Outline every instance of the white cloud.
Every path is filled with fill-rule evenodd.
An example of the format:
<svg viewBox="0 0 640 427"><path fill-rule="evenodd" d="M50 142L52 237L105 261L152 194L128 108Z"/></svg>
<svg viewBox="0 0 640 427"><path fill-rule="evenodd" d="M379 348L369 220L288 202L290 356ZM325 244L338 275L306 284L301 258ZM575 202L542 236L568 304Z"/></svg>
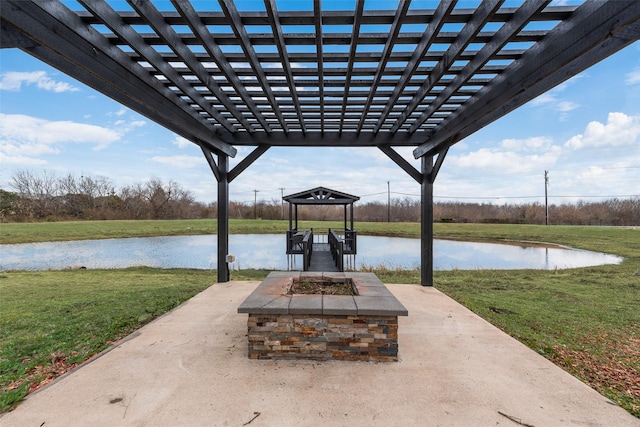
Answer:
<svg viewBox="0 0 640 427"><path fill-rule="evenodd" d="M640 84L640 68L635 68L634 70L626 74L626 78L625 83L629 85L638 84Z"/></svg>
<svg viewBox="0 0 640 427"><path fill-rule="evenodd" d="M481 176L490 176L498 174L516 174L520 175L550 168L555 165L562 154L562 148L553 144L553 140L548 137L541 136L522 139L515 139L511 138L502 140L497 146L481 148L475 151L470 151L457 155L450 155L445 161L445 169L450 170L458 170Z"/></svg>
<svg viewBox="0 0 640 427"><path fill-rule="evenodd" d="M574 136L565 143L565 147L571 149L576 150L584 148L593 147L633 145L637 142L640 136L640 116L629 116L623 113L615 112L611 112L608 116L606 124L596 121L589 122L583 133Z"/></svg>
<svg viewBox="0 0 640 427"><path fill-rule="evenodd" d="M553 94L549 93L545 93L541 95L530 101L529 105L536 106L540 106L548 104L555 102L557 102L557 99Z"/></svg>
<svg viewBox="0 0 640 427"><path fill-rule="evenodd" d="M275 157L270 159L271 162L277 164L288 164L289 162L289 160L285 158L277 157Z"/></svg>
<svg viewBox="0 0 640 427"><path fill-rule="evenodd" d="M34 142L49 144L64 142L94 142L100 144L113 142L117 140L121 137L120 133L110 129L94 125L88 124L78 123L70 121L51 121L25 115L15 114L4 114L0 113L0 138L7 140L33 143Z"/></svg>
<svg viewBox="0 0 640 427"><path fill-rule="evenodd" d="M530 105L538 107L550 106L555 110L564 113L574 110L580 107L580 105L574 102L563 100L553 93L545 93L532 100L530 103Z"/></svg>
<svg viewBox="0 0 640 427"><path fill-rule="evenodd" d="M56 154L61 152L59 145L70 142L79 143L95 143L95 149L100 149L121 138L122 134L114 130L94 125L65 121L52 121L19 114L0 114L0 153L4 162L14 164L43 164L43 160L37 156Z"/></svg>
<svg viewBox="0 0 640 427"><path fill-rule="evenodd" d="M494 148L483 148L477 151L468 153L463 155L454 156L446 159L447 166L462 170L471 171L474 173L484 173L488 174L503 173L523 173L541 170L548 168L555 164L561 153L561 148L556 146L549 146L538 153L526 154L520 154L514 151L510 151Z"/></svg>
<svg viewBox="0 0 640 427"><path fill-rule="evenodd" d="M188 169L196 167L200 165L204 161L201 157L182 155L176 156L155 156L150 159L153 162L169 166L175 168L184 169Z"/></svg>
<svg viewBox="0 0 640 427"><path fill-rule="evenodd" d="M0 164L7 166L8 165L40 166L45 165L46 161L39 159L18 154L19 155L8 155L1 151L0 152ZM0 150L4 149L3 148L0 142Z"/></svg>
<svg viewBox="0 0 640 427"><path fill-rule="evenodd" d="M172 143L180 148L184 148L192 145L193 143L185 138L180 136L175 136L174 141L173 139Z"/></svg>
<svg viewBox="0 0 640 427"><path fill-rule="evenodd" d="M580 105L576 103L569 101L561 101L556 104L556 106L557 110L561 112L568 112L577 109Z"/></svg>
<svg viewBox="0 0 640 427"><path fill-rule="evenodd" d="M37 88L57 93L73 91L78 91L78 88L65 82L56 81L50 78L45 71L35 71L31 72L5 72L0 77L0 90L17 91L21 90L23 84L28 85L35 85Z"/></svg>
<svg viewBox="0 0 640 427"><path fill-rule="evenodd" d="M0 152L8 156L17 158L25 156L33 156L55 154L59 154L60 150L53 146L45 143L29 142L23 143L0 139Z"/></svg>
<svg viewBox="0 0 640 427"><path fill-rule="evenodd" d="M145 126L148 122L141 120L128 121L124 120L118 120L113 123L113 127L117 130L115 130L118 134L123 135L132 131L138 128ZM105 145L102 145L99 147L104 148Z"/></svg>
<svg viewBox="0 0 640 427"><path fill-rule="evenodd" d="M579 74L564 82L547 92L542 94L529 102L529 105L536 107L551 107L552 109L561 113L567 113L580 107L580 104L571 101L567 101L558 95L565 91L570 87L578 80L585 76L584 74ZM561 115L559 119L565 119L565 115Z"/></svg>
<svg viewBox="0 0 640 427"><path fill-rule="evenodd" d="M374 147L356 147L352 148L344 148L336 149L337 152L350 157L358 157L362 160L368 159L372 159L377 163L383 163L392 162L392 160L384 153L379 149ZM413 155L413 151L415 147L393 147L394 151L415 167L420 168L420 161L415 159ZM460 147L460 144L456 145Z"/></svg>
<svg viewBox="0 0 640 427"><path fill-rule="evenodd" d="M547 137L533 137L526 139L506 139L501 142L501 147L508 150L515 151L525 151L547 149L551 148L553 142L551 138Z"/></svg>

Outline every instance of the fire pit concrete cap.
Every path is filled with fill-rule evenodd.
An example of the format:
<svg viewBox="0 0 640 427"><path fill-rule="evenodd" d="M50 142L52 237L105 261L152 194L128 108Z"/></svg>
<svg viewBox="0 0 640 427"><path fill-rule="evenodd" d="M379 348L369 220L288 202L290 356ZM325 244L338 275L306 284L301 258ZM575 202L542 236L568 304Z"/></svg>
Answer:
<svg viewBox="0 0 640 427"><path fill-rule="evenodd" d="M344 273L302 272L287 272L279 271L270 273L265 279L242 303L238 308L238 313L263 314L351 315L408 316L407 310L373 273L366 273L348 272ZM300 294L286 295L294 279L301 281L315 279L340 282L350 278L357 291L358 295L306 295Z"/></svg>

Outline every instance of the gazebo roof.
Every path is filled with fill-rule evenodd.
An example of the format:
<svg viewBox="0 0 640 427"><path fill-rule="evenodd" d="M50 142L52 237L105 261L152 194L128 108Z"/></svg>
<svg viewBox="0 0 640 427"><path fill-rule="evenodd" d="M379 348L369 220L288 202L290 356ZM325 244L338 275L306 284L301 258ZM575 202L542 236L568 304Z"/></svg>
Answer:
<svg viewBox="0 0 640 427"><path fill-rule="evenodd" d="M359 200L359 197L323 187L317 187L315 188L283 197L283 200L295 205L346 205L351 204Z"/></svg>

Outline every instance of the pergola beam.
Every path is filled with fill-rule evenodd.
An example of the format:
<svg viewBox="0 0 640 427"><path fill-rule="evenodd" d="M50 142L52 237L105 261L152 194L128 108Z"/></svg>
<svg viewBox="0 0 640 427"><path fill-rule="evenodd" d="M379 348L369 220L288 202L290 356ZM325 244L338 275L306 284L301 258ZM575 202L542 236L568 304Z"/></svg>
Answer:
<svg viewBox="0 0 640 427"><path fill-rule="evenodd" d="M325 131L324 133L316 132L309 132L303 136L298 132L291 132L287 134L283 132L274 132L270 134L263 132L256 132L252 134L244 133L229 134L223 131L219 131L215 135L223 140L238 146L256 146L262 144L268 144L272 146L305 147L375 147L383 145L402 146L417 146L426 140L428 134L424 132L418 132L412 135L407 132L399 132L394 134L389 132L369 133L358 134L354 132Z"/></svg>
<svg viewBox="0 0 640 427"><path fill-rule="evenodd" d="M395 18L396 9L369 9L364 12L362 19L362 25L384 25L391 24ZM283 11L279 12L281 25L298 25L313 26L314 16L312 10L300 10L296 11ZM532 22L553 21L559 21L567 18L575 11L575 6L555 6L544 10L538 15L532 18ZM407 10L405 24L429 24L433 22L436 9L430 8L415 8ZM323 22L327 25L351 25L353 21L353 12L348 10L324 10L323 15ZM199 14L204 25L227 25L228 21L225 13L214 11L201 11ZM267 13L263 11L243 11L239 17L244 25L265 25ZM454 9L447 21L456 24L463 24L469 21L475 10L473 7ZM130 25L144 25L143 18L134 12L124 10L121 14L126 22ZM493 17L494 22L505 22L510 19L516 8L510 7L503 7ZM181 25L183 16L179 13L172 11L166 11L162 13L169 25ZM87 23L94 24L101 23L98 19L83 11L77 12Z"/></svg>
<svg viewBox="0 0 640 427"><path fill-rule="evenodd" d="M424 177L420 171L419 171L405 159L400 155L389 145L381 145L377 147L390 158L395 163L415 180L418 184L422 184Z"/></svg>
<svg viewBox="0 0 640 427"><path fill-rule="evenodd" d="M229 172L228 177L230 183L252 164L270 148L270 145L266 144L262 144L257 147L239 163Z"/></svg>

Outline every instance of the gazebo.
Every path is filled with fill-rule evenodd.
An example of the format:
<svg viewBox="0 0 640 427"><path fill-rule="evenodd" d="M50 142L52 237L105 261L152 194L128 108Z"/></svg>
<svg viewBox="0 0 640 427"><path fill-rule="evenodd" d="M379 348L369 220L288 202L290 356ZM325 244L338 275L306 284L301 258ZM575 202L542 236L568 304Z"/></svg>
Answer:
<svg viewBox="0 0 640 427"><path fill-rule="evenodd" d="M303 270L308 271L312 266L312 256L315 252L314 264L320 266L324 269L335 267L338 271L344 271L344 256L354 260L357 252L357 234L354 228L354 217L353 204L358 201L359 197L323 187L317 187L309 190L282 197L289 205L289 228L287 232L287 238L286 251L287 255L303 254ZM342 205L344 209L344 221L342 230L329 229L324 237L315 235L313 229L307 230L300 230L298 220L298 209L299 205ZM331 253L334 265L318 260L322 258L322 253L327 251Z"/></svg>

